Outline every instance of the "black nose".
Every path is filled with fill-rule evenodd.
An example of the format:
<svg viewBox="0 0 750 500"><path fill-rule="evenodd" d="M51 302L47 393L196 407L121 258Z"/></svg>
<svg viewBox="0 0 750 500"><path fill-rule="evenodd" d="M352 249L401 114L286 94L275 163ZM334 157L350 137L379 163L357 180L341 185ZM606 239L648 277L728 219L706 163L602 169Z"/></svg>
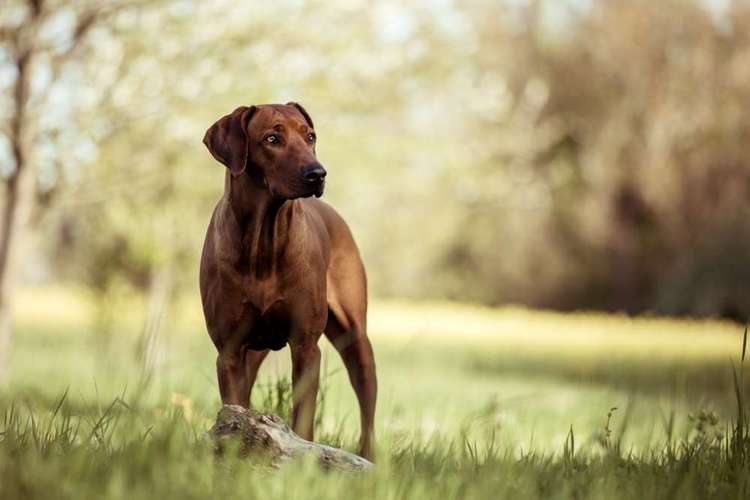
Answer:
<svg viewBox="0 0 750 500"><path fill-rule="evenodd" d="M321 182L325 177L327 173L325 169L319 164L315 164L305 167L303 175L304 179L309 183L314 183Z"/></svg>

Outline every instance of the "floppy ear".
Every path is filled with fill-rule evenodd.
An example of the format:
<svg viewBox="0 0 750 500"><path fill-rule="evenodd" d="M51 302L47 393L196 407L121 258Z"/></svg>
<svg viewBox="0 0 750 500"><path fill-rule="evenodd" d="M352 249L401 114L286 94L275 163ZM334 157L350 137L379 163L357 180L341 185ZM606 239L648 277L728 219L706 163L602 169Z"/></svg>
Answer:
<svg viewBox="0 0 750 500"><path fill-rule="evenodd" d="M209 128L204 137L203 141L214 158L229 168L232 175L237 176L242 174L246 168L249 150L249 139L247 133L247 128L251 118L256 110L256 106L241 106L229 114L224 116Z"/></svg>
<svg viewBox="0 0 750 500"><path fill-rule="evenodd" d="M303 116L311 128L315 128L313 122L311 118L303 106L298 103L294 102L288 102L287 105L290 105L295 107Z"/></svg>

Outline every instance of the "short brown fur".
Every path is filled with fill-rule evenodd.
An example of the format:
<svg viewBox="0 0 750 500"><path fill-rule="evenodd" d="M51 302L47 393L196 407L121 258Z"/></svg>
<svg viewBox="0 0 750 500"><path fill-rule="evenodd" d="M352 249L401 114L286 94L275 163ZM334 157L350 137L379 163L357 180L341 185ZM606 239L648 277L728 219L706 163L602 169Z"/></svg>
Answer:
<svg viewBox="0 0 750 500"><path fill-rule="evenodd" d="M215 123L206 133L204 142L213 156L227 167L224 194L216 206L208 228L201 261L200 286L204 313L209 334L218 351L217 372L222 403L249 407L250 395L259 367L269 351L290 345L292 360L293 404L292 427L303 438L313 440L313 425L320 366L319 337L324 333L341 355L359 402L361 418L360 455L372 459L372 436L377 386L373 352L366 334L366 276L358 249L346 224L333 208L316 198L322 195L325 184L325 171L316 158L314 125L309 115L298 103L238 107Z"/></svg>

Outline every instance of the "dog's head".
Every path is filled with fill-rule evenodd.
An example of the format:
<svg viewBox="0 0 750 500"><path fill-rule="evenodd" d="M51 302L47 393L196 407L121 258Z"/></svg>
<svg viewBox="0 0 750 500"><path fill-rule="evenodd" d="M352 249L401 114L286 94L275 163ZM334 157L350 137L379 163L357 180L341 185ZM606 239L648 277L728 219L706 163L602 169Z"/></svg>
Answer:
<svg viewBox="0 0 750 500"><path fill-rule="evenodd" d="M240 107L220 119L208 129L203 140L213 157L226 166L234 177L248 175L263 183L274 197L288 199L312 196L320 197L324 192L326 171L316 158L316 136L313 123L309 115L301 105L291 102L283 105L276 104Z"/></svg>

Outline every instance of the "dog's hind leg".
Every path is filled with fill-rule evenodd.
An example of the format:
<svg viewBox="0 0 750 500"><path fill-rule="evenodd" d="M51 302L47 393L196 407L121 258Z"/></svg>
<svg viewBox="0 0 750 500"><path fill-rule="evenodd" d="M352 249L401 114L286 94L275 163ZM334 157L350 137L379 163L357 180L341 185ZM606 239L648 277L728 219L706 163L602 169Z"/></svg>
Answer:
<svg viewBox="0 0 750 500"><path fill-rule="evenodd" d="M345 251L338 252L332 259L327 278L328 321L324 332L342 357L359 404L361 421L360 454L371 461L374 457L373 442L374 420L377 392L377 382L374 356L371 344L366 334L367 295L365 271L354 242L350 240L348 249L344 246Z"/></svg>
<svg viewBox="0 0 750 500"><path fill-rule="evenodd" d="M350 321L345 325L336 316L333 312L329 311L329 317L325 332L326 336L330 340L341 356L346 368L360 407L361 431L359 450L360 455L369 459L373 458L372 440L377 388L374 357L371 345L366 335L362 324L357 321Z"/></svg>

